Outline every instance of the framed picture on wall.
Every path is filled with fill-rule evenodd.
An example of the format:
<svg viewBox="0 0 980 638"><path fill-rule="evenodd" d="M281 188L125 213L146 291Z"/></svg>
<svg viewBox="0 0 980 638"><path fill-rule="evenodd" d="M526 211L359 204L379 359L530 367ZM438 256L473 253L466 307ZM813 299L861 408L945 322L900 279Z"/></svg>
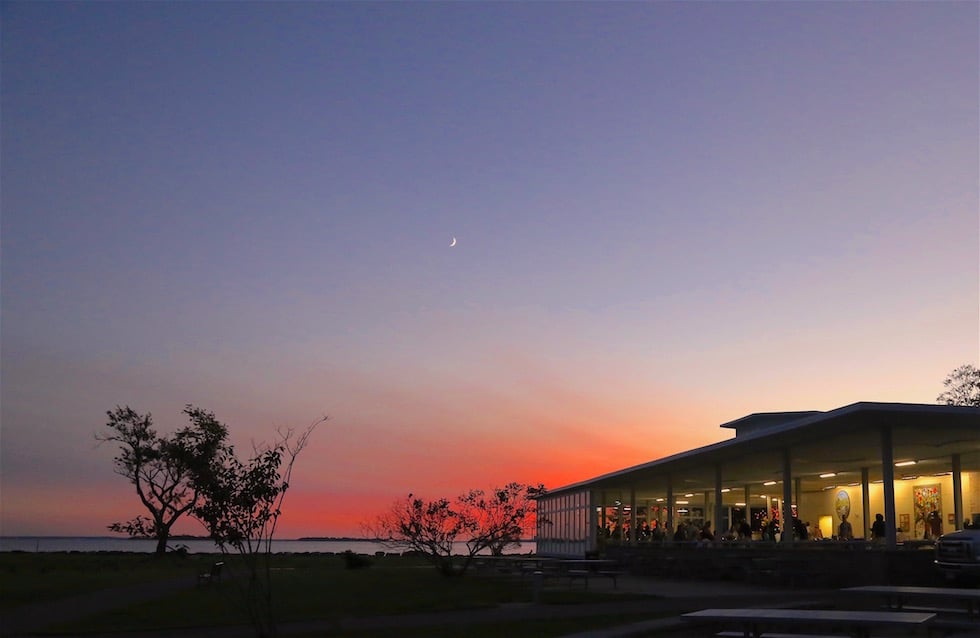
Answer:
<svg viewBox="0 0 980 638"><path fill-rule="evenodd" d="M910 530L910 514L901 514L899 517L899 526L900 530L904 533L908 533Z"/></svg>
<svg viewBox="0 0 980 638"><path fill-rule="evenodd" d="M941 504L941 487L938 483L933 485L919 485L913 487L914 534L914 538L934 538L942 533Z"/></svg>

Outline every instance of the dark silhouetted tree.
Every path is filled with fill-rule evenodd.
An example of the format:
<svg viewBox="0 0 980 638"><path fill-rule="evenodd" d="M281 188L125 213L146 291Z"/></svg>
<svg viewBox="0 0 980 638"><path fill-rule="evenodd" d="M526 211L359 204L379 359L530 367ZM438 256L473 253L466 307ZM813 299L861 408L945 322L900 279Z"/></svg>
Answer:
<svg viewBox="0 0 980 638"><path fill-rule="evenodd" d="M158 557L165 553L173 525L184 515L190 512L198 503L198 478L210 472L216 458L224 447L227 430L210 412L188 405L184 410L191 423L169 437L159 436L153 427L151 414L141 415L128 407L120 407L108 412L107 431L96 435L99 441L118 443L120 452L114 459L115 472L127 478L134 486L141 503L149 511L149 516L140 515L129 521L114 523L108 526L110 530L135 536L153 538L157 541L155 553Z"/></svg>
<svg viewBox="0 0 980 638"><path fill-rule="evenodd" d="M275 445L253 449L253 457L247 461L240 460L231 446L224 447L219 453L215 466L197 485L201 496L193 510L193 515L202 522L223 554L237 553L240 561L226 565L239 592L239 598L257 635L264 637L275 636L277 631L271 576L272 542L296 458L305 447L315 428L327 418L323 417L312 424L298 436L291 430L281 431Z"/></svg>
<svg viewBox="0 0 980 638"><path fill-rule="evenodd" d="M472 514L481 544L481 549L488 548L493 556L501 556L508 547L518 548L525 534L532 533L536 525L536 498L544 494L546 490L542 484L534 486L513 482L501 488L495 488L489 495L480 490L474 490L460 497L460 501Z"/></svg>
<svg viewBox="0 0 980 638"><path fill-rule="evenodd" d="M980 369L972 365L967 364L959 367L952 371L943 382L945 389L937 398L937 402L949 405L980 407Z"/></svg>
<svg viewBox="0 0 980 638"><path fill-rule="evenodd" d="M389 510L364 525L365 533L387 545L417 552L425 557L446 577L464 574L478 553L488 550L498 556L508 547L519 545L522 535L534 528L536 511L535 497L544 493L544 487L527 485L515 482L487 493L482 490L472 490L451 501L445 498L428 501L410 494L404 499L396 501ZM465 554L456 555L454 551L456 542L462 542L467 550Z"/></svg>
<svg viewBox="0 0 980 638"><path fill-rule="evenodd" d="M454 543L466 530L466 522L460 513L456 512L448 499L442 498L430 502L410 494L406 498L394 502L389 510L364 526L366 533L391 547L403 548L423 555L444 575L454 574L453 554Z"/></svg>

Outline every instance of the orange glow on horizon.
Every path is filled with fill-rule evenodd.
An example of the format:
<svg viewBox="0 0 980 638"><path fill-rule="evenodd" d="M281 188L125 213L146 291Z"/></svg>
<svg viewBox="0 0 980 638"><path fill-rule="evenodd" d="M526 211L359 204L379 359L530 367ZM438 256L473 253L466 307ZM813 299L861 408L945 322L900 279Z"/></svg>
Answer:
<svg viewBox="0 0 980 638"><path fill-rule="evenodd" d="M287 539L308 536L363 536L363 525L410 492L427 498L454 497L471 488L488 489L514 481L537 484L553 489L726 438L730 432L714 428L715 438L706 436L713 430L692 428L686 420L675 416L655 424L639 419L617 419L612 426L597 427L584 421L567 423L565 431L549 417L520 429L520 434L489 436L476 431L447 440L428 438L425 432L396 437L399 444L380 448L364 444L359 438L331 423L315 434L310 446L298 457L277 530L277 537ZM106 485L74 489L70 500L54 486L4 486L4 505L8 512L18 512L17 519L4 519L7 535L112 535L106 525L144 513L131 486L120 477ZM176 525L173 533L203 535L203 526L188 516ZM63 503L56 510L43 505L54 502Z"/></svg>

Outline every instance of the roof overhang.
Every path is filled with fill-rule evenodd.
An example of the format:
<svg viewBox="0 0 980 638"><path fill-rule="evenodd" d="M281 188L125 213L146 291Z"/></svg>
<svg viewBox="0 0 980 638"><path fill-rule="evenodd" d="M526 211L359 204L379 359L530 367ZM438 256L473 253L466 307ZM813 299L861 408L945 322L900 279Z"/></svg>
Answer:
<svg viewBox="0 0 980 638"><path fill-rule="evenodd" d="M863 471L867 471L871 481L881 478L883 430L890 431L895 462L916 460L915 468L896 468L896 478L914 473L948 473L953 455L959 455L964 470L980 470L980 409L972 407L916 404L860 402L826 412L781 413L795 416L787 420L772 419L765 427L754 428L734 438L599 476L553 490L549 494L582 490L636 491L638 499L665 494L669 481L675 493L714 490L716 469L720 470L723 484L734 490L771 481L782 481L783 451L789 451L792 476L801 480L802 491L828 489L836 485L859 482ZM758 414L725 424L734 427ZM828 480L820 478L820 474L836 474ZM775 494L782 492L779 486L771 490Z"/></svg>

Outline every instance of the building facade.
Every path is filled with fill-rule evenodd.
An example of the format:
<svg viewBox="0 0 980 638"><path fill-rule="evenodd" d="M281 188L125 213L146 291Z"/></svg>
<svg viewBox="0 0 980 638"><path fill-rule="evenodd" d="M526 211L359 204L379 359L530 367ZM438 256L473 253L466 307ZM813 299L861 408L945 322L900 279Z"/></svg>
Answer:
<svg viewBox="0 0 980 638"><path fill-rule="evenodd" d="M742 531L756 540L768 539L780 543L803 541L784 520L807 525L809 539L816 536L831 540L839 535L841 523L846 517L855 539L868 539L875 516L881 513L886 523L882 544L888 547L930 539L959 528L976 517L980 525L980 409L972 407L860 402L829 411L758 413L721 425L736 432L734 438L552 490L538 500L537 551L541 555L580 556L601 550L605 544L639 544L647 542L673 543L678 526L693 533L708 523L716 542Z"/></svg>

